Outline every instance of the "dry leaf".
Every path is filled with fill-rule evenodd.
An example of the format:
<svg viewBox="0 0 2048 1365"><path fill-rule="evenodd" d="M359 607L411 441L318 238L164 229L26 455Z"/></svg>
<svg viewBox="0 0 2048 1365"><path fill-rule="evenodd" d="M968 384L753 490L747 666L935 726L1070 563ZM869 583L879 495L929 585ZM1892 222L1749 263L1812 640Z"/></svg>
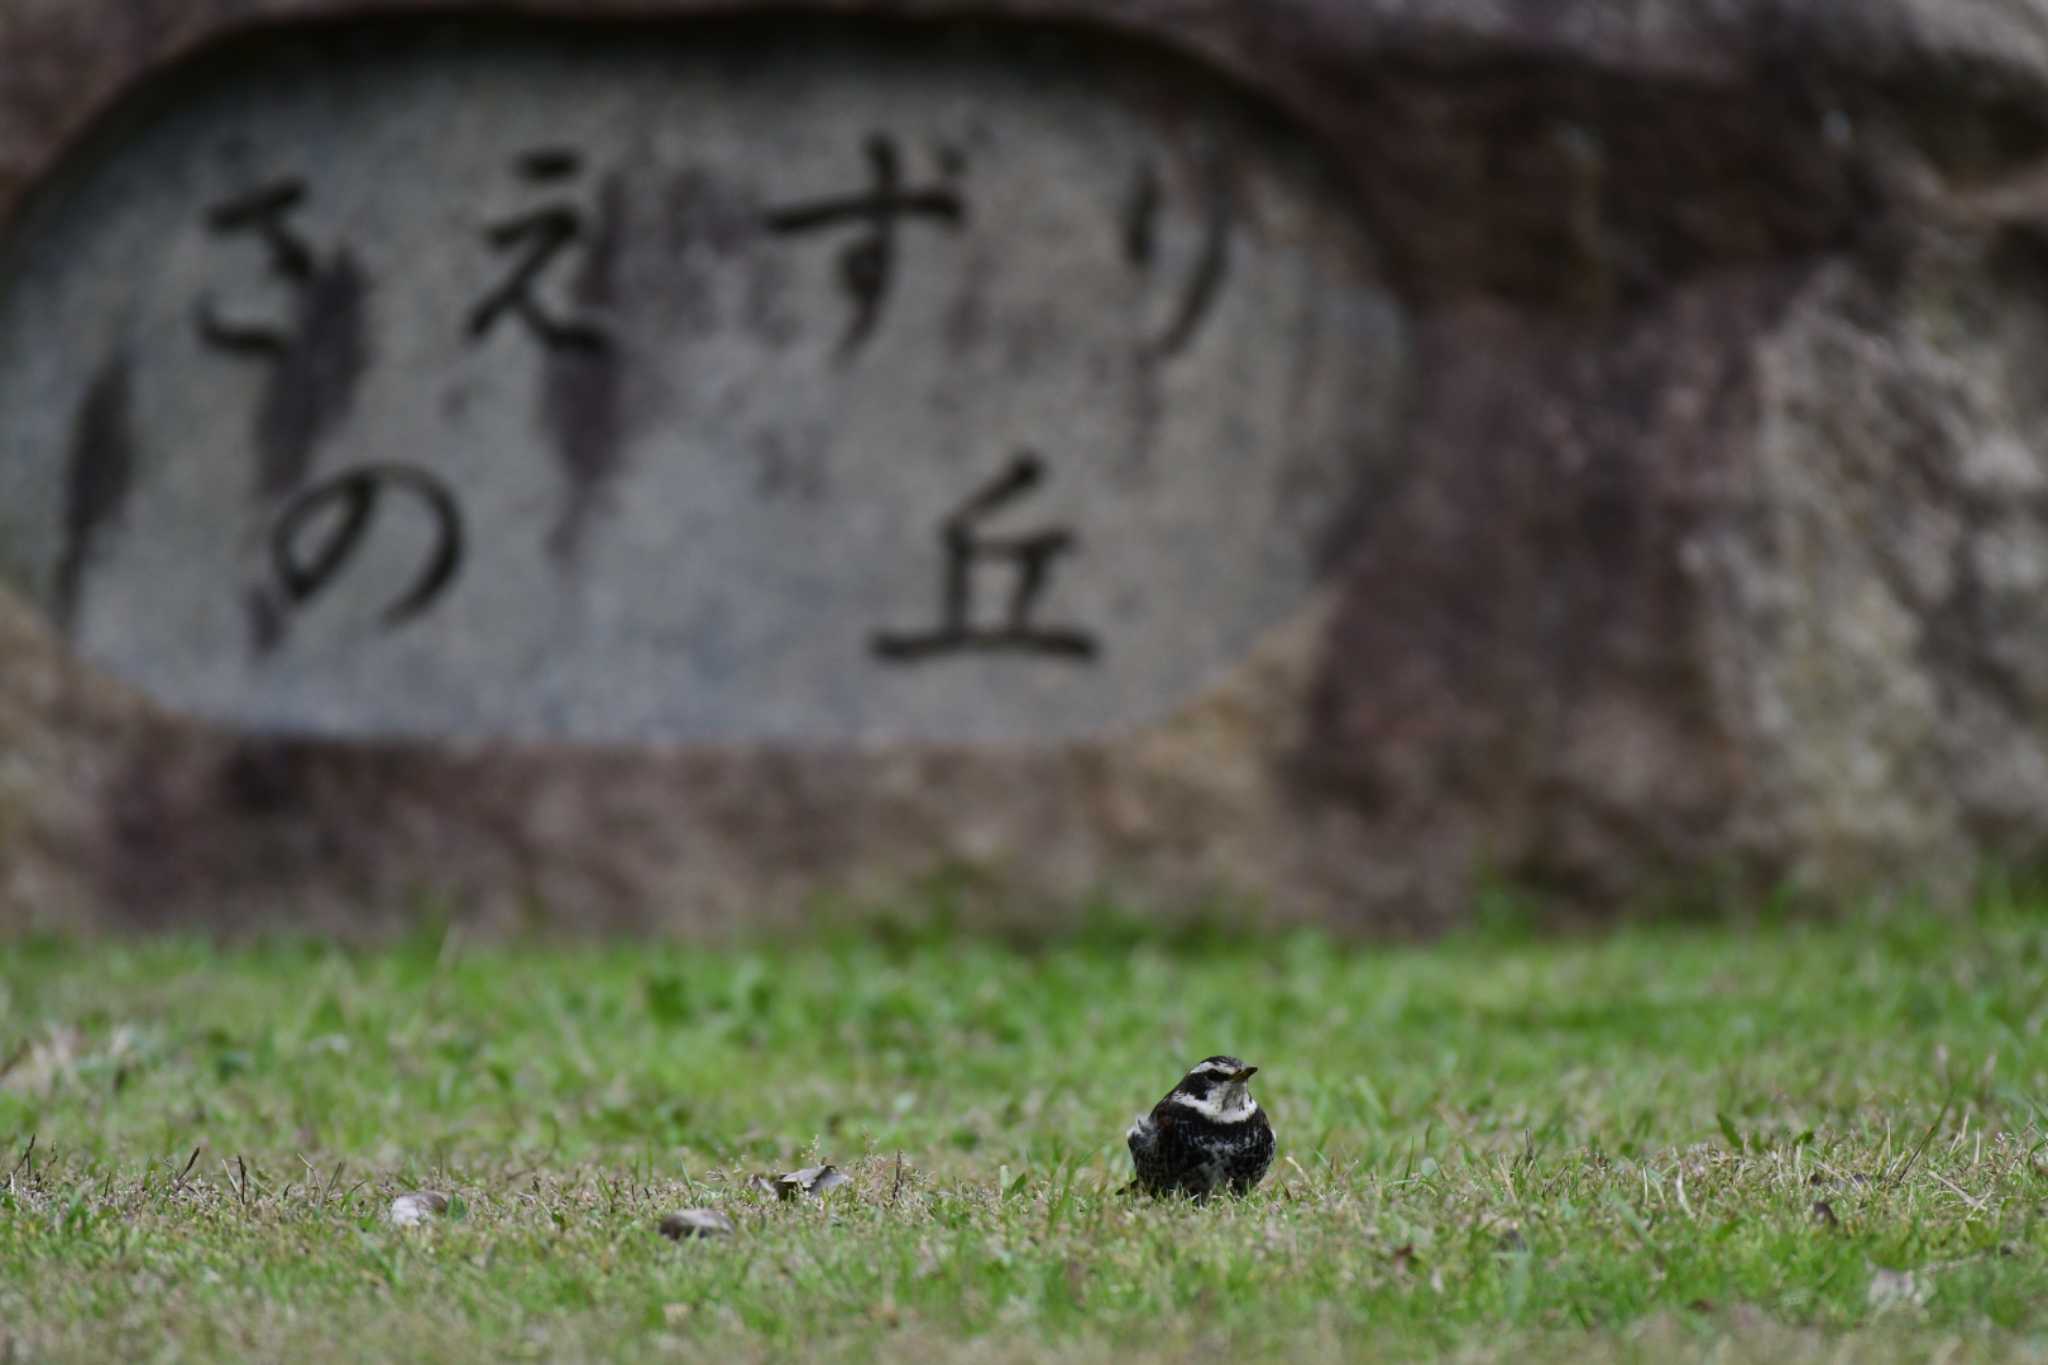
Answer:
<svg viewBox="0 0 2048 1365"><path fill-rule="evenodd" d="M389 1219L394 1226L409 1227L423 1223L431 1217L446 1213L449 1207L448 1197L435 1191L417 1191L396 1197L390 1206Z"/></svg>
<svg viewBox="0 0 2048 1365"><path fill-rule="evenodd" d="M849 1179L831 1164L797 1170L784 1175L775 1183L782 1199L791 1199L800 1195L821 1194L828 1190L849 1183Z"/></svg>
<svg viewBox="0 0 2048 1365"><path fill-rule="evenodd" d="M735 1227L729 1217L717 1211L705 1209L685 1209L665 1215L658 1228L663 1236L678 1241L690 1238L704 1238L734 1235Z"/></svg>

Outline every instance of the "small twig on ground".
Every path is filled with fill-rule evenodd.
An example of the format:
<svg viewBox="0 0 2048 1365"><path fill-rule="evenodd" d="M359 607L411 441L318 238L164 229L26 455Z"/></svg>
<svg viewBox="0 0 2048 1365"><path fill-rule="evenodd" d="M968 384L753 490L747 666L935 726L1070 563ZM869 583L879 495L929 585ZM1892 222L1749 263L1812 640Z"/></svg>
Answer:
<svg viewBox="0 0 2048 1365"><path fill-rule="evenodd" d="M22 1154L10 1174L10 1185L15 1174L19 1173L26 1164L29 1168L29 1177L32 1181L34 1176L32 1157L40 1133L32 1133L31 1137Z"/></svg>
<svg viewBox="0 0 2048 1365"><path fill-rule="evenodd" d="M1895 1187L1903 1180L1920 1158L1950 1111L1954 1103L1954 1096L1952 1092L1949 1098L1928 1128L1920 1142L1901 1164L1896 1173L1887 1177L1885 1184Z"/></svg>
<svg viewBox="0 0 2048 1365"><path fill-rule="evenodd" d="M186 1165L174 1181L173 1188L174 1193L181 1192L183 1184L196 1164L203 1149L203 1144L195 1147Z"/></svg>
<svg viewBox="0 0 2048 1365"><path fill-rule="evenodd" d="M435 968L437 975L448 970L455 962L461 950L461 939L460 926L452 921L445 928L437 950Z"/></svg>
<svg viewBox="0 0 2048 1365"><path fill-rule="evenodd" d="M1973 1209L1983 1213L1987 1208L1987 1202L1969 1194L1956 1184L1937 1171L1929 1170L1932 1177L1955 1194Z"/></svg>
<svg viewBox="0 0 2048 1365"><path fill-rule="evenodd" d="M896 1204L902 1183L903 1173L903 1159L901 1149L895 1155L892 1184L889 1202L892 1207Z"/></svg>
<svg viewBox="0 0 2048 1365"><path fill-rule="evenodd" d="M333 1172L321 1196L320 1207L324 1210L334 1187L337 1183L345 1165L345 1160L338 1160Z"/></svg>

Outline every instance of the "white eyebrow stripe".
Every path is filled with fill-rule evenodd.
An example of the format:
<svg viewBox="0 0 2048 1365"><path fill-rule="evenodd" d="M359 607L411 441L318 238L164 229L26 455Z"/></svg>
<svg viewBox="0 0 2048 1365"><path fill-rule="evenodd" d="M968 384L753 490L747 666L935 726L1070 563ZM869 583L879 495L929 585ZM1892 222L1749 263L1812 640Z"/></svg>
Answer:
<svg viewBox="0 0 2048 1365"><path fill-rule="evenodd" d="M1258 1110L1257 1102L1247 1091L1242 1093L1242 1105L1225 1110L1218 1097L1206 1095L1197 1097L1189 1094L1177 1093L1169 1097L1174 1104L1188 1108L1213 1121L1234 1122L1247 1118Z"/></svg>

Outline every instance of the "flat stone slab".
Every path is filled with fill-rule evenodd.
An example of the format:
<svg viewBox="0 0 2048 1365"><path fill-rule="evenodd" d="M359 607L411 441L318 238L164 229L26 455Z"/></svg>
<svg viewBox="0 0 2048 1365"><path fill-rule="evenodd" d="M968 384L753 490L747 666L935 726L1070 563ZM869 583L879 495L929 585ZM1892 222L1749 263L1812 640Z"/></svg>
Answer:
<svg viewBox="0 0 2048 1365"><path fill-rule="evenodd" d="M586 34L572 46L514 28L394 28L367 39L271 39L153 92L147 117L120 121L59 174L0 254L0 572L54 615L79 653L180 711L247 730L345 735L712 741L1042 741L1127 731L1193 698L1305 600L1390 441L1403 388L1404 324L1351 209L1308 144L1205 72L1049 36L1014 45L827 27Z"/></svg>

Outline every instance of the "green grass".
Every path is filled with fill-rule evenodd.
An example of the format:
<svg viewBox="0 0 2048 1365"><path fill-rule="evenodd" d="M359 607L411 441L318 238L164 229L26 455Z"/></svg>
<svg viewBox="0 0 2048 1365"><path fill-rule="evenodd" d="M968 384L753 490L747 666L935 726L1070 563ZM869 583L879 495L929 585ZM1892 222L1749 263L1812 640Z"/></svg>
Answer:
<svg viewBox="0 0 2048 1365"><path fill-rule="evenodd" d="M832 930L792 948L470 944L442 935L382 948L166 941L0 945L0 1170L0 1359L588 1357L1118 1359L1451 1355L1469 1359L2048 1359L2048 916L2007 907L1952 921L1899 914L1827 926L1666 927L1553 943L1498 933L1422 948L1347 947L1313 935L1155 939L1115 924L1024 947L938 932ZM1283 1158L1254 1198L1204 1207L1125 1200L1122 1128L1193 1060L1220 1050L1254 1060ZM823 1199L780 1204L745 1181L825 1158L855 1178ZM739 1225L730 1240L672 1244L655 1231L662 1213L716 1205ZM392 1196L417 1186L453 1196L448 1215L411 1230L387 1222Z"/></svg>

